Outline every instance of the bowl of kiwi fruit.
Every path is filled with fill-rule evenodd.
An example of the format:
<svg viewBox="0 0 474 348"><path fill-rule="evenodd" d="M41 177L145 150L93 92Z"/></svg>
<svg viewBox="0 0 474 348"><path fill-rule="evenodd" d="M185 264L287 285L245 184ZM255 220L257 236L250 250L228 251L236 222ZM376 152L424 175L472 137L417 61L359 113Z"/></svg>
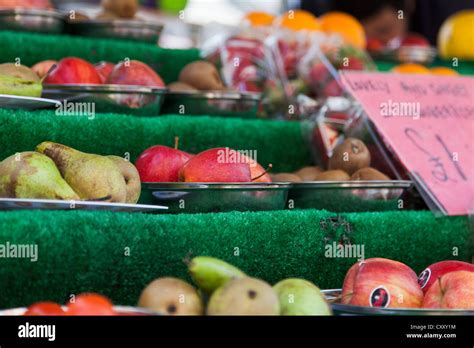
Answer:
<svg viewBox="0 0 474 348"><path fill-rule="evenodd" d="M287 207L292 208L306 209L310 208L321 209L338 212L380 211L393 210L404 208L403 197L412 186L412 182L407 180L392 180L389 173L385 173L378 169L371 167L371 154L368 148L361 140L353 138L347 138L335 147L328 161L326 170L316 166L304 167L292 173L278 173L272 175L272 180L291 182L292 186L289 191Z"/></svg>
<svg viewBox="0 0 474 348"><path fill-rule="evenodd" d="M252 92L243 92L232 90L227 88L222 80L218 70L215 65L210 62L202 60L199 60L188 64L182 69L179 75L178 80L167 85L168 91L166 94L162 109L162 114L195 115L204 115L226 117L251 118L256 118L262 97L262 93Z"/></svg>
<svg viewBox="0 0 474 348"><path fill-rule="evenodd" d="M49 34L59 34L63 32L66 21L66 16L58 11L50 9L38 9L16 8L11 9L0 9L0 30L28 31Z"/></svg>
<svg viewBox="0 0 474 348"><path fill-rule="evenodd" d="M164 28L163 24L141 18L138 12L140 8L138 0L102 0L101 5L101 10L96 16L92 17L80 12L71 12L67 21L67 30L70 34L83 36L140 41L157 44Z"/></svg>

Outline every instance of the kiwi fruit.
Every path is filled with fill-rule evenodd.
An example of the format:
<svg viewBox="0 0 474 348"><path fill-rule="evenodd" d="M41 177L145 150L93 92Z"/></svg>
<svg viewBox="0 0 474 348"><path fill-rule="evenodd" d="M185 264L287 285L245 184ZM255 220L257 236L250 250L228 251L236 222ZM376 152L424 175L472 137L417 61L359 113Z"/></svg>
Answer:
<svg viewBox="0 0 474 348"><path fill-rule="evenodd" d="M171 315L202 315L204 312L204 304L196 289L188 283L176 278L166 277L168 278L160 278L153 281L142 291L139 299L138 306L152 310L162 314Z"/></svg>
<svg viewBox="0 0 474 348"><path fill-rule="evenodd" d="M68 19L71 21L77 21L88 20L90 19L89 16L88 16L83 13L79 12L75 12L73 17L71 14Z"/></svg>
<svg viewBox="0 0 474 348"><path fill-rule="evenodd" d="M199 90L224 90L225 88L221 78L217 69L212 63L205 61L196 61L186 65L181 71L179 75L179 81L190 85Z"/></svg>
<svg viewBox="0 0 474 348"><path fill-rule="evenodd" d="M130 19L134 17L138 10L138 0L102 0L102 6L106 11L111 12L115 14L121 18L126 18Z"/></svg>
<svg viewBox="0 0 474 348"><path fill-rule="evenodd" d="M298 175L290 173L279 173L275 174L270 174L271 177L273 182L301 182L302 180Z"/></svg>
<svg viewBox="0 0 474 348"><path fill-rule="evenodd" d="M296 175L300 177L302 181L312 181L316 180L316 177L322 172L321 168L314 166L308 166L303 168L293 173Z"/></svg>
<svg viewBox="0 0 474 348"><path fill-rule="evenodd" d="M350 177L345 171L341 170L331 170L323 172L322 172L316 177L316 181L349 181Z"/></svg>
<svg viewBox="0 0 474 348"><path fill-rule="evenodd" d="M104 11L100 13L96 16L96 19L112 20L119 19L121 18L116 14L112 12L108 11Z"/></svg>
<svg viewBox="0 0 474 348"><path fill-rule="evenodd" d="M223 286L217 289L210 298L207 310L207 315L279 315L280 311L279 299L274 289L268 283L255 278L245 277L234 279L229 281Z"/></svg>
<svg viewBox="0 0 474 348"><path fill-rule="evenodd" d="M336 146L333 152L332 156L329 160L328 167L329 170L333 170L340 169L351 175L358 170L370 166L371 156L365 144L361 140L353 138L347 138L344 142Z"/></svg>
<svg viewBox="0 0 474 348"><path fill-rule="evenodd" d="M186 83L178 81L171 83L167 86L169 90L169 91L174 92L193 91L197 91L197 89L190 85Z"/></svg>
<svg viewBox="0 0 474 348"><path fill-rule="evenodd" d="M382 180L390 180L390 178L378 170L371 167L366 167L368 168L363 168L357 171L351 176L351 180L357 181L357 180L361 181Z"/></svg>

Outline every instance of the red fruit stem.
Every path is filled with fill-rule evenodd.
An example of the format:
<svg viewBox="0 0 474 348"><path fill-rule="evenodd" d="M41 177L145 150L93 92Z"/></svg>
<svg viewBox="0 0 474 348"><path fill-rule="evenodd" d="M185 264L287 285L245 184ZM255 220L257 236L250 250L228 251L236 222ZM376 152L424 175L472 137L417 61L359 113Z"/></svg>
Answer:
<svg viewBox="0 0 474 348"><path fill-rule="evenodd" d="M272 167L272 164L269 164L267 168L263 173L256 177L251 179L251 181L253 181L257 180L262 177L266 174L271 171Z"/></svg>

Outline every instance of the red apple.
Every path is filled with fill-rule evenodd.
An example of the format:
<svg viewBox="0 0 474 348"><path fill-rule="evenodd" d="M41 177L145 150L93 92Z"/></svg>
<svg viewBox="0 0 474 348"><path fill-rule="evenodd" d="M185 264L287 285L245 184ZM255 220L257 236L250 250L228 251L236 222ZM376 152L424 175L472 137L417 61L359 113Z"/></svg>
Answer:
<svg viewBox="0 0 474 348"><path fill-rule="evenodd" d="M355 57L349 57L347 61L347 65L341 64L341 66L339 68L342 70L364 70L365 68L365 66L364 61L359 58Z"/></svg>
<svg viewBox="0 0 474 348"><path fill-rule="evenodd" d="M311 83L321 83L326 81L330 75L328 70L326 66L322 63L315 63L311 68L309 74L309 79Z"/></svg>
<svg viewBox="0 0 474 348"><path fill-rule="evenodd" d="M429 41L424 37L418 34L410 33L402 39L401 46L418 46L429 47L430 45Z"/></svg>
<svg viewBox="0 0 474 348"><path fill-rule="evenodd" d="M111 84L127 85L142 86L163 88L165 85L161 77L150 67L146 64L135 60L123 61L116 65L108 77L106 83Z"/></svg>
<svg viewBox="0 0 474 348"><path fill-rule="evenodd" d="M48 0L0 0L0 9L3 8L18 8L39 9L52 9L53 7L50 1Z"/></svg>
<svg viewBox="0 0 474 348"><path fill-rule="evenodd" d="M46 76L53 66L57 64L58 62L54 60L46 60L38 63L33 66L32 65L32 69L40 78L44 78L42 77Z"/></svg>
<svg viewBox="0 0 474 348"><path fill-rule="evenodd" d="M417 308L421 306L423 299L423 293L417 282L417 278L415 272L410 268L404 264L397 261L381 258L372 258L356 263L350 268L345 277L342 293L342 303L360 306L397 308Z"/></svg>
<svg viewBox="0 0 474 348"><path fill-rule="evenodd" d="M425 295L422 305L423 308L459 309L474 309L474 272L468 271L455 271L443 275L429 288Z"/></svg>
<svg viewBox="0 0 474 348"><path fill-rule="evenodd" d="M251 178L252 182L257 183L267 183L272 182L272 180L270 174L266 172L266 171L258 162L251 158L245 155L242 155L243 161L248 163L250 168Z"/></svg>
<svg viewBox="0 0 474 348"><path fill-rule="evenodd" d="M103 61L96 64L95 63L95 68L99 75L100 75L102 82L104 84L113 70L115 66L113 63Z"/></svg>
<svg viewBox="0 0 474 348"><path fill-rule="evenodd" d="M418 278L418 282L422 289L425 294L434 282L436 282L438 278L442 277L443 275L454 271L458 271L462 270L474 272L474 265L469 263L460 261L452 260L448 260L444 261L438 262L429 266L424 270L420 274Z"/></svg>
<svg viewBox="0 0 474 348"><path fill-rule="evenodd" d="M196 155L185 164L180 171L180 177L182 181L189 182L251 182L252 177L249 164L244 161L238 151L227 148L215 148L207 150Z"/></svg>
<svg viewBox="0 0 474 348"><path fill-rule="evenodd" d="M383 50L385 45L384 44L380 39L374 38L368 38L367 41L367 50L373 52L379 52Z"/></svg>
<svg viewBox="0 0 474 348"><path fill-rule="evenodd" d="M61 60L51 72L49 73L44 82L47 84L100 84L102 83L101 79L94 66L88 62L82 59L74 57L69 57Z"/></svg>
<svg viewBox="0 0 474 348"><path fill-rule="evenodd" d="M178 175L179 171L183 166L187 162L194 156L190 154L173 148L165 146L157 145L147 149L140 155L135 164L135 165L140 175L141 182L177 182L179 178Z"/></svg>
<svg viewBox="0 0 474 348"><path fill-rule="evenodd" d="M323 90L323 95L326 96L330 97L331 96L340 96L343 94L343 90L337 80L334 79L332 80L326 84Z"/></svg>
<svg viewBox="0 0 474 348"><path fill-rule="evenodd" d="M241 81L237 83L233 83L232 87L233 87L237 90L243 92L254 92L261 93L263 90L256 82L252 81Z"/></svg>

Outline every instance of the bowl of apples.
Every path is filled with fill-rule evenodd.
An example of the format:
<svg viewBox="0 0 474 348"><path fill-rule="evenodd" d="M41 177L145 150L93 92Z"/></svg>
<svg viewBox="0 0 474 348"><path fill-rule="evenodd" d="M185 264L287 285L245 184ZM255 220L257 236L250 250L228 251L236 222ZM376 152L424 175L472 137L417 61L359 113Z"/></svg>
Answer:
<svg viewBox="0 0 474 348"><path fill-rule="evenodd" d="M457 260L448 260L435 263L423 270L418 277L412 269L403 263L393 260L381 258L370 258L356 263L349 269L345 277L342 289L335 289L322 291L330 302L335 315L408 315L412 316L429 315L474 315L474 265L469 263Z"/></svg>
<svg viewBox="0 0 474 348"><path fill-rule="evenodd" d="M37 63L36 68L44 73L43 96L63 102L65 111L71 106L94 106L94 112L122 113L141 116L158 116L166 90L163 80L152 68L143 62L132 60L126 60L115 64L108 62L100 62L95 65L80 58L74 57L67 57L58 62L48 61Z"/></svg>
<svg viewBox="0 0 474 348"><path fill-rule="evenodd" d="M175 148L159 145L151 147L143 152L136 161L136 166L142 181L142 199L165 204L171 213L196 213L234 211L246 211L277 210L285 208L288 191L291 185L287 182L273 182L266 170L252 158L251 154L228 148L213 148L194 155L178 150L176 141Z"/></svg>

